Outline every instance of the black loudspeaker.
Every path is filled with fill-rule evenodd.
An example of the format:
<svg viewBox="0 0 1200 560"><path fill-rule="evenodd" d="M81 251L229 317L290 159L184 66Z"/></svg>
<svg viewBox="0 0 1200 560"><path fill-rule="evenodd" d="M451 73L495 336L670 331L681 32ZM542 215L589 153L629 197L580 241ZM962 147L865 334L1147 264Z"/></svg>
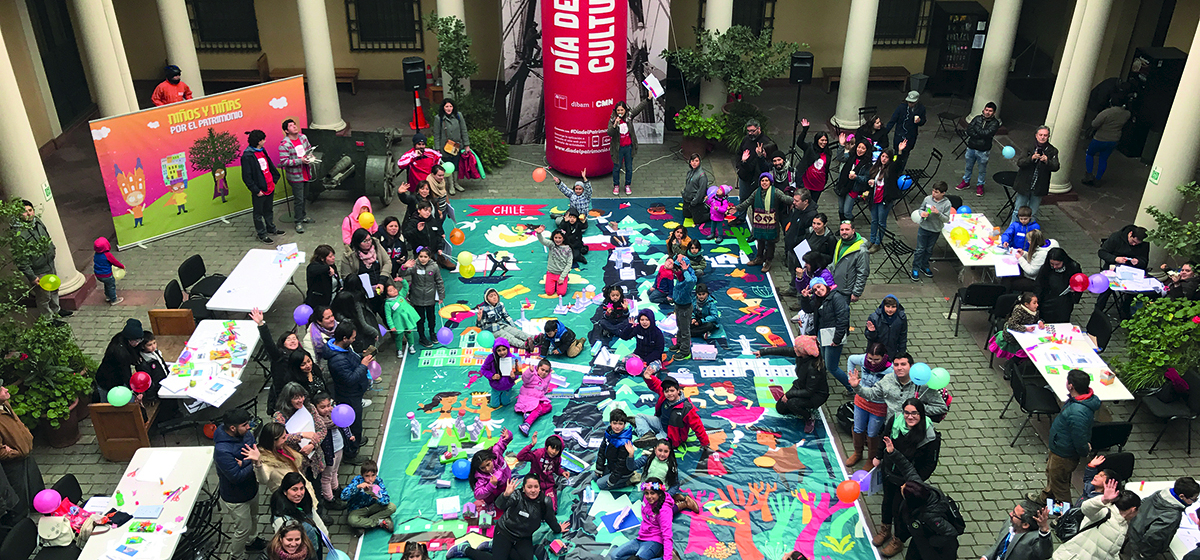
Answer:
<svg viewBox="0 0 1200 560"><path fill-rule="evenodd" d="M408 91L420 91L426 87L425 61L419 57L407 57L402 60L402 65L405 88Z"/></svg>
<svg viewBox="0 0 1200 560"><path fill-rule="evenodd" d="M801 51L792 53L791 60L790 83L795 84L812 84L814 56L811 52Z"/></svg>

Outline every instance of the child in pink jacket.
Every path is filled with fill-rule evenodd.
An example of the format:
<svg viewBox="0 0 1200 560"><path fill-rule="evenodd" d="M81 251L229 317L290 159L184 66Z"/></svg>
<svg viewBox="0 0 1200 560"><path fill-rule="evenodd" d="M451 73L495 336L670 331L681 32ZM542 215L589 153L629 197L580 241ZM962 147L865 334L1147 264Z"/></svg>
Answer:
<svg viewBox="0 0 1200 560"><path fill-rule="evenodd" d="M511 430L504 429L499 440L491 449L486 449L476 452L471 461L471 467L468 480L472 487L476 500L487 510L495 510L495 501L504 491L508 482L512 477L512 473L505 458L506 446L514 439Z"/></svg>
<svg viewBox="0 0 1200 560"><path fill-rule="evenodd" d="M363 212L372 213L372 208L371 203L365 195L357 199L351 212L348 216L344 218L342 225L342 235L344 244L349 245L354 231L360 228L359 217ZM378 222L374 222L369 228L362 228L368 230L372 235L376 234L378 230Z"/></svg>
<svg viewBox="0 0 1200 560"><path fill-rule="evenodd" d="M667 492L665 484L657 478L652 477L643 482L639 488L643 493L642 522L636 539L629 541L616 549L611 556L611 560L626 560L634 556L646 560L653 560L673 557L673 531L674 501Z"/></svg>
<svg viewBox="0 0 1200 560"><path fill-rule="evenodd" d="M716 187L713 196L708 197L706 201L710 211L711 227L711 233L708 239L719 241L723 238L726 221L726 214L730 206L728 195L733 188L727 185L721 185Z"/></svg>
<svg viewBox="0 0 1200 560"><path fill-rule="evenodd" d="M530 463L531 467L529 473L537 476L541 488L544 494L550 497L555 508L557 508L556 491L556 484L561 477L566 476L566 472L561 468L562 454L564 443L559 435L550 435L546 440L544 448L535 450L538 440L538 436L536 430L532 436L532 441L517 454L517 460Z"/></svg>
<svg viewBox="0 0 1200 560"><path fill-rule="evenodd" d="M551 411L552 407L547 395L550 390L552 366L548 360L542 359L538 364L537 368L527 368L522 375L523 383L514 407L515 411L524 415L524 421L519 428L523 435L527 436L532 425L539 417Z"/></svg>

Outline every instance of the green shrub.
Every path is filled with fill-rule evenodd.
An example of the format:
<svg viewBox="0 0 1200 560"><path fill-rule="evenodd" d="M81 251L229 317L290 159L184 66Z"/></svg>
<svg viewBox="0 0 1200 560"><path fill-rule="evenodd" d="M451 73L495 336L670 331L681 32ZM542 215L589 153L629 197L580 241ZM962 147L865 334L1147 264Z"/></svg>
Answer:
<svg viewBox="0 0 1200 560"><path fill-rule="evenodd" d="M473 91L460 100L457 100L458 104L457 108L463 116L469 130L495 127L495 112L492 97L484 92Z"/></svg>
<svg viewBox="0 0 1200 560"><path fill-rule="evenodd" d="M1127 330L1128 342L1125 359L1115 359L1113 364L1122 382L1130 391L1159 386L1165 382L1164 374L1167 368L1174 368L1181 373L1200 367L1200 303L1178 298L1160 298L1151 300L1145 296L1139 296L1136 301L1143 306L1131 318L1122 322L1121 326Z"/></svg>
<svg viewBox="0 0 1200 560"><path fill-rule="evenodd" d="M731 151L736 151L745 137L745 123L751 119L755 119L761 124L764 131L768 128L768 118L759 108L749 103L737 102L728 106L721 142ZM790 146L790 140L785 144Z"/></svg>
<svg viewBox="0 0 1200 560"><path fill-rule="evenodd" d="M500 131L493 127L474 129L469 130L469 135L471 140L470 147L476 154L488 172L506 165L509 158L509 147Z"/></svg>
<svg viewBox="0 0 1200 560"><path fill-rule="evenodd" d="M1148 241L1184 262L1200 259L1200 220L1184 221L1180 216L1172 212L1164 212L1154 206L1150 206L1146 209L1158 226L1148 232ZM1177 187L1186 206L1193 206L1200 201L1200 184L1193 181ZM1194 214L1190 217L1185 213L1184 218L1194 218Z"/></svg>

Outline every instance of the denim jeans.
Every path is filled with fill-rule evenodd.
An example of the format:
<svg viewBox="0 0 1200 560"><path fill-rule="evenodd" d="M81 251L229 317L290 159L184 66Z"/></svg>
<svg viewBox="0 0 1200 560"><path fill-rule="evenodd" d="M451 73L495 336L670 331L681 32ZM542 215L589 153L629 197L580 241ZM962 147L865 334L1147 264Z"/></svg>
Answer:
<svg viewBox="0 0 1200 560"><path fill-rule="evenodd" d="M847 374L840 366L840 357L844 346L838 345L836 346L825 346L821 347L821 352L825 362L826 368L847 390L852 390L848 380Z"/></svg>
<svg viewBox="0 0 1200 560"><path fill-rule="evenodd" d="M1087 147L1085 154L1085 166L1087 174L1091 174L1093 170L1093 157L1099 157L1098 166L1094 177L1098 180L1102 178L1107 168L1107 162L1109 157L1117 145L1117 142L1107 142L1092 140Z"/></svg>
<svg viewBox="0 0 1200 560"><path fill-rule="evenodd" d="M613 182L614 188L620 184L620 179L622 166L624 166L625 172L625 179L624 184L627 186L631 185L633 173L633 167L632 163L633 155L632 145L628 146L620 146L618 149L618 155L617 160L613 166Z"/></svg>
<svg viewBox="0 0 1200 560"><path fill-rule="evenodd" d="M658 417L651 414L638 414L635 418L635 432L640 436L653 431L658 439L667 439L667 435L666 430Z"/></svg>
<svg viewBox="0 0 1200 560"><path fill-rule="evenodd" d="M505 391L499 391L492 389L489 401L489 406L493 408L498 408L510 404L514 401L515 397L512 389Z"/></svg>
<svg viewBox="0 0 1200 560"><path fill-rule="evenodd" d="M869 437L875 437L879 435L884 421L884 415L876 416L861 408L854 406L853 433L864 433Z"/></svg>
<svg viewBox="0 0 1200 560"><path fill-rule="evenodd" d="M739 203L745 200L754 194L754 189L758 188L757 179L746 181L738 177L738 201ZM740 211L737 215L745 218L749 209L745 211ZM731 201L730 206L732 209L734 206Z"/></svg>
<svg viewBox="0 0 1200 560"><path fill-rule="evenodd" d="M658 560L664 556L663 545L658 542L634 539L627 542L620 546L612 553L611 560L626 560L635 555L644 560Z"/></svg>
<svg viewBox="0 0 1200 560"><path fill-rule="evenodd" d="M978 178L976 184L981 186L985 184L986 180L986 171L990 154L990 150L976 150L968 148L965 153L966 166L962 180L966 183L970 184L973 174L973 170L976 164L979 163Z"/></svg>
<svg viewBox="0 0 1200 560"><path fill-rule="evenodd" d="M301 223L306 217L306 197L311 187L311 182L301 181L291 182L294 208L293 213L295 223Z"/></svg>
<svg viewBox="0 0 1200 560"><path fill-rule="evenodd" d="M1010 221L1017 221L1017 211L1023 206L1027 206L1031 209L1033 217L1036 217L1042 197L1034 195L1025 195L1017 192L1014 197L1014 205Z"/></svg>
<svg viewBox="0 0 1200 560"><path fill-rule="evenodd" d="M940 233L919 228L917 232L917 241L913 257L913 266L914 270L923 271L929 268L929 260L934 246L935 246Z"/></svg>
<svg viewBox="0 0 1200 560"><path fill-rule="evenodd" d="M881 243L883 237L883 233L887 228L887 221L893 202L884 202L876 204L871 204L871 229L869 242L872 244L877 244Z"/></svg>
<svg viewBox="0 0 1200 560"><path fill-rule="evenodd" d="M117 299L116 282L115 277L111 276L105 277L101 277L97 276L96 279L104 285L104 290L106 302L112 302Z"/></svg>
<svg viewBox="0 0 1200 560"><path fill-rule="evenodd" d="M598 489L603 490L611 490L630 486L630 477L620 478L615 477L614 473L609 473L596 479Z"/></svg>
<svg viewBox="0 0 1200 560"><path fill-rule="evenodd" d="M844 220L852 219L855 205L857 199L850 197L848 193L847 195L838 195L838 203L839 221Z"/></svg>

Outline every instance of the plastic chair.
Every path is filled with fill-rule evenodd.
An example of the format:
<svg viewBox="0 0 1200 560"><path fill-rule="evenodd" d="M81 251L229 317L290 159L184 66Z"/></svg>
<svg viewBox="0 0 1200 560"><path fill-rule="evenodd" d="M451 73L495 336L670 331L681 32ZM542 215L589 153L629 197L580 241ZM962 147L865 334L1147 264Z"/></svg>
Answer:
<svg viewBox="0 0 1200 560"><path fill-rule="evenodd" d="M976 283L958 290L952 299L949 314L954 315L955 325L955 337L958 333L961 313L965 311L985 311L990 312L996 304L999 297L1005 294L1007 290L1003 285L987 283ZM958 313L954 313L956 304L958 305Z"/></svg>
<svg viewBox="0 0 1200 560"><path fill-rule="evenodd" d="M964 201L961 196L948 194L947 193L946 198L950 201L952 208L956 209L964 205Z"/></svg>
<svg viewBox="0 0 1200 560"><path fill-rule="evenodd" d="M32 518L26 517L16 524L0 544L0 558L7 560L27 560L38 546L37 526Z"/></svg>
<svg viewBox="0 0 1200 560"><path fill-rule="evenodd" d="M1009 446L1014 447L1025 426L1029 424L1034 415L1043 416L1051 416L1060 412L1058 400L1054 393L1045 387L1045 382L1040 376L1034 380L1020 372L1022 366L1018 366L1018 372L1010 377L1010 386L1012 390L1012 397L1001 414L1001 419L1011 403L1015 401L1026 415L1017 433Z"/></svg>
<svg viewBox="0 0 1200 560"><path fill-rule="evenodd" d="M1169 402L1162 400L1161 396L1171 387L1169 383L1153 393L1140 400L1134 411L1134 415L1142 404L1157 418L1166 422L1147 453L1152 453L1159 442L1173 421L1180 420L1187 420L1188 448L1188 456L1191 456L1191 422L1200 416L1200 375L1189 371L1183 375L1184 381L1188 383L1190 389L1187 395L1179 395L1173 400Z"/></svg>
<svg viewBox="0 0 1200 560"><path fill-rule="evenodd" d="M192 297L199 296L210 298L216 294L226 277L217 273L206 277L206 269L203 259L199 254L195 254L184 261L178 268L178 273L181 286L189 290Z"/></svg>
<svg viewBox="0 0 1200 560"><path fill-rule="evenodd" d="M73 504L82 505L83 492L76 477L72 474L68 474L59 478L55 483L52 488L59 493L62 497L70 500Z"/></svg>
<svg viewBox="0 0 1200 560"><path fill-rule="evenodd" d="M167 285L164 290L164 300L165 304L168 309L187 309L191 311L194 319L197 323L202 320L212 318L212 313L207 309L206 305L208 301L208 297L203 297L189 298L185 300L183 291L178 281L173 279Z"/></svg>

